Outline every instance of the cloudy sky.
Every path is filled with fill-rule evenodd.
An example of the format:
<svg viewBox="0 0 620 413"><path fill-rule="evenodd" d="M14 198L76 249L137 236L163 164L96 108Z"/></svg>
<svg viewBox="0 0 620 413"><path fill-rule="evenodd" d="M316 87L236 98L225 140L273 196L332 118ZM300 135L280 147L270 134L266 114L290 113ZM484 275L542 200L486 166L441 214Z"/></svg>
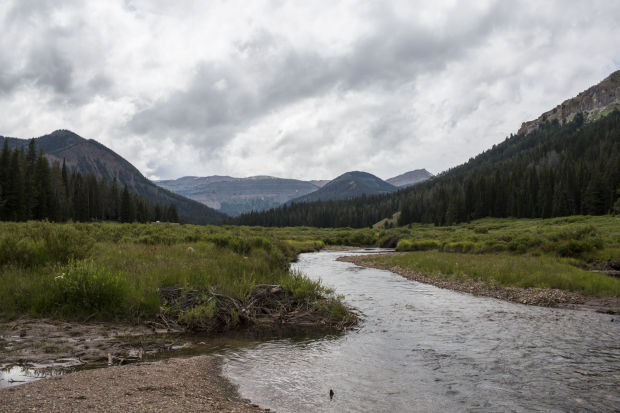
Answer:
<svg viewBox="0 0 620 413"><path fill-rule="evenodd" d="M26 138L44 135L56 129L69 129L84 137L98 140L129 160L150 178L165 179L191 175L270 175L308 179L328 179L350 170L364 170L386 178L420 167L436 173L463 162L515 132L521 124L596 83L620 67L620 1L506 1L502 0L450 1L323 0L299 1L67 0L0 0L0 135Z"/></svg>

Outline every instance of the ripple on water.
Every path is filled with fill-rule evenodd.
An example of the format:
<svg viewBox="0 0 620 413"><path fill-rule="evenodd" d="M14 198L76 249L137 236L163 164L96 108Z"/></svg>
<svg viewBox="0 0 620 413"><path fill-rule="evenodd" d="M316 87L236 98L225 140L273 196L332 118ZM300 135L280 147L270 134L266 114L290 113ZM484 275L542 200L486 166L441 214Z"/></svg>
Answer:
<svg viewBox="0 0 620 413"><path fill-rule="evenodd" d="M312 254L303 254L294 266L312 278L318 278L344 296L348 303L362 311L365 316L363 328L343 336L297 343L287 340L277 340L227 356L225 372L239 387L241 394L266 407L284 411L505 411L561 411L574 410L615 411L620 404L620 326L610 322L610 316L598 313L533 307L459 293L412 281L387 271L360 267L334 259L351 252L321 252ZM329 388L335 391L334 400L329 399Z"/></svg>

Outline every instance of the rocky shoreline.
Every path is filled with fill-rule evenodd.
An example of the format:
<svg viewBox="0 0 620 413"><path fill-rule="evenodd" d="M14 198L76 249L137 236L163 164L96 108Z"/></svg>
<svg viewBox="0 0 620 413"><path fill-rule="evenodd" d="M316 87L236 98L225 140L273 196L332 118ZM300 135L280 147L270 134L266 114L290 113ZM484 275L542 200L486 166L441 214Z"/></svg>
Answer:
<svg viewBox="0 0 620 413"><path fill-rule="evenodd" d="M620 297L595 297L557 289L531 288L526 289L522 288L493 285L480 281L450 278L434 275L422 274L402 267L368 262L364 256L344 256L338 258L338 261L350 262L360 266L388 270L409 279L439 287L467 293L474 295L491 297L522 304L549 307L573 309L590 310L610 314L620 314ZM390 253L386 254L376 254L372 257L395 254Z"/></svg>

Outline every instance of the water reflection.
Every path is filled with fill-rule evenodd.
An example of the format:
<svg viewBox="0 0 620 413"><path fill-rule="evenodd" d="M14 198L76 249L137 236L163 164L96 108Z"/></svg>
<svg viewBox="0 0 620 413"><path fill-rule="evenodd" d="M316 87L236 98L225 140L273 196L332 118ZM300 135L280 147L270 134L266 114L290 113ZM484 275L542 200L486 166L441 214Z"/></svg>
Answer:
<svg viewBox="0 0 620 413"><path fill-rule="evenodd" d="M68 372L74 371L73 362L68 362L64 363L61 361L53 366L41 365L0 365L0 388L13 386L26 383L48 377L64 374Z"/></svg>

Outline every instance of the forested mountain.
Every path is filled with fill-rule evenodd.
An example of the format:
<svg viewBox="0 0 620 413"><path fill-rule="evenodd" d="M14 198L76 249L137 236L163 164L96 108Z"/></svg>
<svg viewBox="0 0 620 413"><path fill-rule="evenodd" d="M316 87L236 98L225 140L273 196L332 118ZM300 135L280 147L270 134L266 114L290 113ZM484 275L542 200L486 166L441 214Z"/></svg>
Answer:
<svg viewBox="0 0 620 413"><path fill-rule="evenodd" d="M364 195L368 196L378 194L393 192L397 190L396 187L369 173L357 171L352 171L343 174L332 180L316 191L297 198L291 201L297 203L303 202L338 200L350 199Z"/></svg>
<svg viewBox="0 0 620 413"><path fill-rule="evenodd" d="M320 187L309 182L293 179L286 179L268 176L257 176L245 178L237 178L226 176L209 176L207 177L184 177L174 180L156 181L157 184L169 190L200 202L231 216L236 216L249 211L260 211L276 207L294 198L316 191Z"/></svg>
<svg viewBox="0 0 620 413"><path fill-rule="evenodd" d="M598 215L610 212L617 201L620 188L620 113L616 110L607 116L585 125L583 117L579 114L569 123L561 127L557 121L549 123L526 135L517 135L459 167L442 174L433 183L422 188L415 187L403 198L399 224L414 222L433 222L439 225L465 221L488 216L497 217L549 217L582 214Z"/></svg>
<svg viewBox="0 0 620 413"><path fill-rule="evenodd" d="M390 183L390 184L401 188L414 185L429 179L434 176L425 169L419 169L417 170L410 171L392 178L387 179L386 182Z"/></svg>
<svg viewBox="0 0 620 413"><path fill-rule="evenodd" d="M181 219L189 223L201 224L222 222L227 216L202 204L159 187L146 178L131 164L123 158L108 148L93 140L87 140L67 130L60 130L35 139L36 151L42 150L50 161L65 162L69 172L78 172L84 176L92 174L98 179L104 178L108 182L112 182L115 177L118 181L119 186L127 185L129 191L138 195L152 202L166 205L174 204ZM24 139L8 138L0 137L0 145L6 140L10 149L26 148L29 141Z"/></svg>
<svg viewBox="0 0 620 413"><path fill-rule="evenodd" d="M115 220L123 222L148 222L152 220L178 222L179 218L174 204L167 205L157 204L130 193L126 184L121 190L116 179L109 182L104 178L98 178L92 173L84 175L77 171L69 172L65 164L54 160L51 166L42 151L37 152L35 140L31 140L26 150L19 145L13 150L9 149L9 140L4 140L0 154L0 221L21 221L33 219L37 220L64 221L71 219L75 221L108 220Z"/></svg>
<svg viewBox="0 0 620 413"><path fill-rule="evenodd" d="M398 211L402 212L398 223L427 222L443 225L489 216L496 217L549 217L576 214L603 214L620 207L618 199L620 187L620 112L616 110L588 124L580 113L562 127L557 120L543 124L534 131L513 136L460 166L449 170L427 181L395 193L342 201L298 203L260 213L245 214L234 222L249 225L279 226L286 225L304 225L324 227L337 226L361 227L370 225Z"/></svg>

